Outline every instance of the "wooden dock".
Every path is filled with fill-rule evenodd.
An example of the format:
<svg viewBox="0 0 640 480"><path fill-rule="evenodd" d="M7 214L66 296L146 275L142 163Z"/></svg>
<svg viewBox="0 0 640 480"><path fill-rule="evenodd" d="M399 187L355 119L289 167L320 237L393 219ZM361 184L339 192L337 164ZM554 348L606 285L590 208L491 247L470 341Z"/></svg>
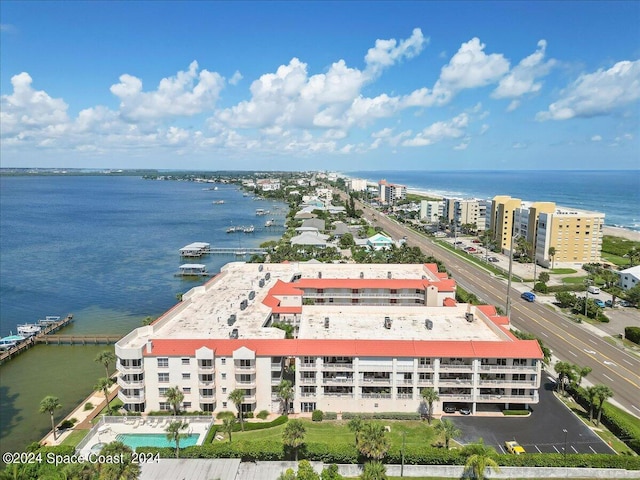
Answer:
<svg viewBox="0 0 640 480"><path fill-rule="evenodd" d="M239 253L248 254L255 254L264 255L268 252L263 248L245 248L241 247L231 248L216 247L212 247L208 253L215 254L235 254Z"/></svg>
<svg viewBox="0 0 640 480"><path fill-rule="evenodd" d="M58 331L73 322L73 314L70 314L65 317L55 322L43 326L40 332L33 336L29 337L15 346L6 351L0 353L0 365L33 346L38 343L40 343L40 340Z"/></svg>
<svg viewBox="0 0 640 480"><path fill-rule="evenodd" d="M90 345L113 344L120 340L123 336L119 335L48 335L50 336L45 335L36 339L36 343L39 343L49 345Z"/></svg>

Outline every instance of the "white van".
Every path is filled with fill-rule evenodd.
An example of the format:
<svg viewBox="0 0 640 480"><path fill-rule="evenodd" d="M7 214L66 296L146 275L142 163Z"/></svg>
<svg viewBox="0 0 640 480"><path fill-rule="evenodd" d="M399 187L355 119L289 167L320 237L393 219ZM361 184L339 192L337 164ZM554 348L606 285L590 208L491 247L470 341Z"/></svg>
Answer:
<svg viewBox="0 0 640 480"><path fill-rule="evenodd" d="M600 293L600 289L598 287L594 286L589 286L587 290L588 292L589 293L594 294L598 294Z"/></svg>

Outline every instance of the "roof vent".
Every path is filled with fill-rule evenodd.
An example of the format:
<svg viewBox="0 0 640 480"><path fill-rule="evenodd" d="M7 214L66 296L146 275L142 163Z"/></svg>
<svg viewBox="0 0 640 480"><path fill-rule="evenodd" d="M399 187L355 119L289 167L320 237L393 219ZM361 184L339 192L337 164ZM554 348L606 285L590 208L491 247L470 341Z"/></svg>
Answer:
<svg viewBox="0 0 640 480"><path fill-rule="evenodd" d="M386 316L385 319L384 323L384 327L387 329L390 329L392 325L392 321L390 317Z"/></svg>
<svg viewBox="0 0 640 480"><path fill-rule="evenodd" d="M322 273L320 270L318 273L318 278L321 279L322 277Z"/></svg>
<svg viewBox="0 0 640 480"><path fill-rule="evenodd" d="M147 340L146 345L146 352L147 354L151 354L152 352L152 342L151 340Z"/></svg>
<svg viewBox="0 0 640 480"><path fill-rule="evenodd" d="M363 279L364 277L364 272L360 272L360 279Z"/></svg>
<svg viewBox="0 0 640 480"><path fill-rule="evenodd" d="M429 319L426 319L425 322L425 326L427 330L432 330L433 326L433 322Z"/></svg>
<svg viewBox="0 0 640 480"><path fill-rule="evenodd" d="M325 317L324 322L324 328L327 329L328 329L330 325L330 321L329 317Z"/></svg>
<svg viewBox="0 0 640 480"><path fill-rule="evenodd" d="M261 263L258 267L258 271L261 272L262 272L264 267Z"/></svg>
<svg viewBox="0 0 640 480"><path fill-rule="evenodd" d="M387 276L388 279L391 279L392 277L392 272L390 271L388 271Z"/></svg>
<svg viewBox="0 0 640 480"><path fill-rule="evenodd" d="M466 321L470 323L474 321L474 314L469 312L465 313L465 315Z"/></svg>

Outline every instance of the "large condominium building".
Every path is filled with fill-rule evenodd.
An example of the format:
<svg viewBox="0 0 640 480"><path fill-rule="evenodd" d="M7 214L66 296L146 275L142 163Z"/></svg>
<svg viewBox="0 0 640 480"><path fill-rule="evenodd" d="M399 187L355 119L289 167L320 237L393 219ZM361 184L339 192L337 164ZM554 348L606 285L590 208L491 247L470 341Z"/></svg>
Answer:
<svg viewBox="0 0 640 480"><path fill-rule="evenodd" d="M483 410L537 403L543 356L537 341L519 340L510 333L507 318L497 315L494 307L455 303L455 283L433 265L341 264L298 263L268 264L233 263L227 264L216 277L186 293L180 302L152 324L136 329L116 343L119 395L127 410L145 412L171 409L165 396L168 388L177 386L184 394L183 409L215 412L236 409L228 397L234 389L244 390L243 411L266 410L278 413L282 407L276 393L282 378L292 379L295 393L291 406L295 412L310 412L316 409L339 412L422 411L421 389L432 387L440 394L434 410L439 413L445 403ZM287 339L278 324L291 324L295 338Z"/></svg>
<svg viewBox="0 0 640 480"><path fill-rule="evenodd" d="M490 232L502 252L509 251L511 247L511 240L513 229L514 214L515 210L521 207L522 203L521 199L515 198L508 196L495 196L492 201L491 208Z"/></svg>
<svg viewBox="0 0 640 480"><path fill-rule="evenodd" d="M537 232L535 245L536 261L543 266L549 266L554 262L579 264L600 262L601 258L604 220L605 216L603 213L583 211L561 207L557 207L551 212L540 212L538 219ZM553 256L548 252L552 246L556 250Z"/></svg>
<svg viewBox="0 0 640 480"><path fill-rule="evenodd" d="M368 186L368 183L366 179L362 179L354 178L349 180L349 187L351 191L366 191Z"/></svg>
<svg viewBox="0 0 640 480"><path fill-rule="evenodd" d="M404 185L388 183L385 179L378 181L379 189L379 196L381 203L391 204L390 205L394 204L398 201L406 198L407 190L406 186Z"/></svg>
<svg viewBox="0 0 640 480"><path fill-rule="evenodd" d="M448 222L453 222L459 231L463 225L473 225L477 232L486 230L486 219L488 202L483 200L476 199L443 198L443 215Z"/></svg>
<svg viewBox="0 0 640 480"><path fill-rule="evenodd" d="M432 201L422 200L420 204L420 219L428 223L438 223L443 214L444 201Z"/></svg>

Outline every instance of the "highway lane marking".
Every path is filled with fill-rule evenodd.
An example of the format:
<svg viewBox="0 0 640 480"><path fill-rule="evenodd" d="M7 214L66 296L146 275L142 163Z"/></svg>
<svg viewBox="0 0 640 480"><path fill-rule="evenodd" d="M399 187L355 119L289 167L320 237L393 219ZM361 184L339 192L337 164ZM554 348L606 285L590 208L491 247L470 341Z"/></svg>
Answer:
<svg viewBox="0 0 640 480"><path fill-rule="evenodd" d="M576 357L577 357L579 356L570 350L567 350L567 352Z"/></svg>
<svg viewBox="0 0 640 480"><path fill-rule="evenodd" d="M585 352L592 355L594 355L598 352L591 350L583 349L584 351Z"/></svg>
<svg viewBox="0 0 640 480"><path fill-rule="evenodd" d="M587 339L592 343L596 345L598 345L598 343L592 339L590 338Z"/></svg>
<svg viewBox="0 0 640 480"><path fill-rule="evenodd" d="M614 380L610 377L607 375L603 373L602 375L608 379L612 382L614 382Z"/></svg>
<svg viewBox="0 0 640 480"><path fill-rule="evenodd" d="M549 337L546 333L542 332L540 332L542 335L548 338Z"/></svg>
<svg viewBox="0 0 640 480"><path fill-rule="evenodd" d="M635 406L636 405L631 405L631 407L640 412L640 409Z"/></svg>
<svg viewBox="0 0 640 480"><path fill-rule="evenodd" d="M624 359L622 359L622 361L632 366L634 365L630 362Z"/></svg>

